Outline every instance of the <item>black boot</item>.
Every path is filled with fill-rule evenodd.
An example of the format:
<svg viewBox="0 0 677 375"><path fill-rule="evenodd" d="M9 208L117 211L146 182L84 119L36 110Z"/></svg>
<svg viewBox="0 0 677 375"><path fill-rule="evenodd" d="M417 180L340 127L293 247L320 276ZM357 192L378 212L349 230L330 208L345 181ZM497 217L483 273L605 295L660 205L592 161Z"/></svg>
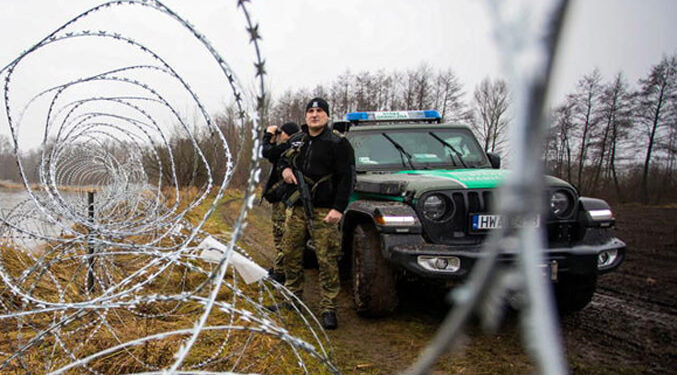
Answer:
<svg viewBox="0 0 677 375"><path fill-rule="evenodd" d="M333 330L337 328L338 327L337 318L335 312L331 311L327 312L322 313L321 318L322 327L328 330Z"/></svg>

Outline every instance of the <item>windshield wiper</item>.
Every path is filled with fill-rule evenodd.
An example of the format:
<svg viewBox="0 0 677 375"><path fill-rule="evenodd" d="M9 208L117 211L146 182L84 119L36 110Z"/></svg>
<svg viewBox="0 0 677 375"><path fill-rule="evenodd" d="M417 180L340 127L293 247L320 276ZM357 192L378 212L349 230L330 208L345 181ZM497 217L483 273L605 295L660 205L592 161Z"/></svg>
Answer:
<svg viewBox="0 0 677 375"><path fill-rule="evenodd" d="M395 148L399 151L403 166L407 167L406 166L404 162L404 157L402 156L406 156L408 164L412 170L416 170L416 169L413 165L412 160L412 156L397 142L385 133L381 133L386 139L392 143Z"/></svg>
<svg viewBox="0 0 677 375"><path fill-rule="evenodd" d="M450 149L457 157L461 163L464 168L468 168L462 157L461 153L457 150L450 144L432 132L429 132L430 135L437 140L444 146ZM456 164L454 161L453 157L450 153L450 157L455 166Z"/></svg>

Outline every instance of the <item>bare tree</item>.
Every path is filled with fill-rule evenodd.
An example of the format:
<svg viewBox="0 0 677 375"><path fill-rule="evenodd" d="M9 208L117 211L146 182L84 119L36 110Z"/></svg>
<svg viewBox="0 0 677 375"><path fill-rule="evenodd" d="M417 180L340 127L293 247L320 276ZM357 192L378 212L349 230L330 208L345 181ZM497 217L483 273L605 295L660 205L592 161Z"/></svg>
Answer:
<svg viewBox="0 0 677 375"><path fill-rule="evenodd" d="M351 93L353 82L352 74L348 70L337 77L337 78L331 85L329 90L330 94L328 98L333 105L334 112L339 113L348 113L352 107L352 93Z"/></svg>
<svg viewBox="0 0 677 375"><path fill-rule="evenodd" d="M666 192L672 191L674 195L675 187L674 173L677 166L677 119L673 118L673 120L669 123L667 135L664 142L662 142L658 145L665 151L666 156L664 172L658 194L657 201L662 201L663 197ZM672 108L672 112L673 116L677 115L677 108ZM675 107L677 104L673 101L672 106Z"/></svg>
<svg viewBox="0 0 677 375"><path fill-rule="evenodd" d="M572 161L573 131L574 127L573 120L573 104L569 102L565 102L554 110L553 119L553 125L550 129L549 145L546 149L546 156L547 160L551 160L553 164L551 170L557 176L565 178L570 181L572 180Z"/></svg>
<svg viewBox="0 0 677 375"><path fill-rule="evenodd" d="M473 124L480 141L483 145L484 150L488 152L497 152L505 142L505 133L508 123L507 112L509 104L508 91L505 81L499 80L493 81L486 77L476 88L474 92L472 106L475 120Z"/></svg>
<svg viewBox="0 0 677 375"><path fill-rule="evenodd" d="M393 71L390 75L392 81L390 93L388 94L389 98L388 102L390 106L383 108L383 110L402 109L407 108L403 95L401 95L401 91L403 87L401 82L405 82L406 74L398 71Z"/></svg>
<svg viewBox="0 0 677 375"><path fill-rule="evenodd" d="M652 158L652 152L654 148L657 134L662 128L666 127L670 119L674 120L674 114L669 113L674 110L674 102L677 97L677 56L673 56L669 58L664 57L658 65L653 66L648 77L640 80L640 89L638 93L638 106L637 110L638 120L645 125L647 132L648 140L645 160L643 168L641 186L641 199L647 204L649 200L648 182L649 168Z"/></svg>
<svg viewBox="0 0 677 375"><path fill-rule="evenodd" d="M462 85L457 77L451 69L447 69L438 74L435 81L435 95L434 108L440 110L442 118L447 121L456 122L464 122L468 120L468 110L465 104L462 100L463 94Z"/></svg>
<svg viewBox="0 0 677 375"><path fill-rule="evenodd" d="M270 123L274 125L279 125L285 122L292 121L302 124L304 122L305 114L305 106L312 94L306 90L298 90L293 92L288 90L279 98L275 104L272 104L270 114ZM349 92L344 93L348 97L351 96Z"/></svg>
<svg viewBox="0 0 677 375"><path fill-rule="evenodd" d="M402 81L402 104L404 105L404 109L408 110L413 108L415 100L416 95L416 91L417 73L415 70L408 70L405 74Z"/></svg>
<svg viewBox="0 0 677 375"><path fill-rule="evenodd" d="M11 180L18 181L18 174L16 171L16 159L14 153L14 147L11 142L9 137L0 133L0 164L2 167L0 170L0 180Z"/></svg>
<svg viewBox="0 0 677 375"><path fill-rule="evenodd" d="M583 171L585 167L586 155L590 144L591 132L594 131L599 120L598 111L598 101L601 90L601 76L599 70L595 69L592 73L584 76L578 83L576 92L567 99L574 105L574 116L576 120L576 124L580 132L580 146L578 156L577 184L580 189L585 190L585 185L583 179Z"/></svg>
<svg viewBox="0 0 677 375"><path fill-rule="evenodd" d="M393 81L392 77L387 74L384 70L379 70L375 76L375 87L376 91L375 98L376 110L384 110L388 108L391 108L391 104L389 102L390 97L389 92L393 90Z"/></svg>
<svg viewBox="0 0 677 375"><path fill-rule="evenodd" d="M356 76L355 83L355 98L357 107L361 110L369 111L374 109L375 105L372 100L373 100L372 94L374 85L372 81L372 75L367 71L363 71Z"/></svg>
<svg viewBox="0 0 677 375"><path fill-rule="evenodd" d="M417 69L414 76L415 77L414 90L415 96L414 101L415 107L410 109L425 109L431 107L432 103L433 89L433 72L431 67L426 63L422 63Z"/></svg>
<svg viewBox="0 0 677 375"><path fill-rule="evenodd" d="M594 193L600 186L600 178L603 168L605 169L605 177L612 175L617 196L621 199L621 192L616 171L616 154L619 140L627 134L627 130L631 125L630 118L632 107L632 99L625 80L622 73L618 73L612 82L604 86L600 98L600 114L602 130L597 141L597 164L595 168L592 187Z"/></svg>

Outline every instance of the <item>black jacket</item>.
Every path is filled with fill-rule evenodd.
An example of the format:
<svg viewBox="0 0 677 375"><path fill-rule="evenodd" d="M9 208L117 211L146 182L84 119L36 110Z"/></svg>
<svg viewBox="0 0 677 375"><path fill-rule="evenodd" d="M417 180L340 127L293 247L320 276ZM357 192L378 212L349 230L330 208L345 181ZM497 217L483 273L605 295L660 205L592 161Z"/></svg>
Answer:
<svg viewBox="0 0 677 375"><path fill-rule="evenodd" d="M262 156L272 163L271 171L262 193L262 197L266 199L268 202L273 203L283 200L290 192L294 190L294 187L284 183L281 179L281 175L282 169L280 169L279 162L281 156L290 146L289 142L284 142L280 144L269 143L272 137L272 133L266 132L263 137ZM278 187L275 189L271 189L274 187ZM279 180L281 183L277 184Z"/></svg>
<svg viewBox="0 0 677 375"><path fill-rule="evenodd" d="M327 127L318 135L314 137L310 136L305 125L303 131L296 134L287 141L297 152L286 152L279 161L281 171L288 167L301 171L307 177L316 182L325 176L331 174L332 178L319 184L313 193L313 206L319 208L333 208L342 213L347 206L354 186L355 178L355 168L354 151L348 140ZM299 201L297 205L303 204Z"/></svg>

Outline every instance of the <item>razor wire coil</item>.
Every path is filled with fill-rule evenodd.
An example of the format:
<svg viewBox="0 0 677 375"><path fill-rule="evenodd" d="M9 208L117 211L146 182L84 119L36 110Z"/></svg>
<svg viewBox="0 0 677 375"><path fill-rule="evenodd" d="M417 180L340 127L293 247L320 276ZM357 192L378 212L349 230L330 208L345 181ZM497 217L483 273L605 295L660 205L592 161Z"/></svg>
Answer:
<svg viewBox="0 0 677 375"><path fill-rule="evenodd" d="M283 363L302 373L339 373L330 360L327 339L312 314L279 284L266 279L247 286L241 281L232 263L238 254L250 255L238 244L260 175L259 159L261 119L265 117L265 65L259 44L260 34L244 0L234 4L244 16L246 31L255 53L254 63L257 92L248 96L228 63L197 28L158 0L122 0L105 2L75 16L1 69L5 115L26 197L0 216L0 323L15 334L0 347L0 371L60 374L65 373L136 373L150 374L284 372ZM205 62L220 71L219 81L230 93L236 114L235 125L242 140L249 135L253 140L252 158L246 161L244 142L232 146L201 100L200 93L163 52L125 32L77 27L95 15L126 7L142 7L170 20L210 57ZM35 62L47 67L50 51L91 42L122 47L142 62L119 66L95 63L82 70L88 73L38 88L27 100L22 97L30 85L23 82ZM250 172L240 211L231 230L218 238L227 247L213 261L205 261L203 240L216 238L204 230L208 218L220 203L239 163L250 163ZM37 183L32 185L22 152L23 132L34 131L38 123L42 134ZM184 152L192 156L191 180L199 170L207 176L191 195L180 189L183 157L175 152ZM177 97L187 97L198 119L187 121ZM264 306L281 302L294 302L291 312L273 312ZM217 181L215 168L225 168L224 177ZM205 133L212 142L206 146L200 143ZM281 361L265 362L277 353ZM165 90L170 83L183 91ZM284 327L291 323L294 334ZM113 357L120 365L110 364Z"/></svg>

